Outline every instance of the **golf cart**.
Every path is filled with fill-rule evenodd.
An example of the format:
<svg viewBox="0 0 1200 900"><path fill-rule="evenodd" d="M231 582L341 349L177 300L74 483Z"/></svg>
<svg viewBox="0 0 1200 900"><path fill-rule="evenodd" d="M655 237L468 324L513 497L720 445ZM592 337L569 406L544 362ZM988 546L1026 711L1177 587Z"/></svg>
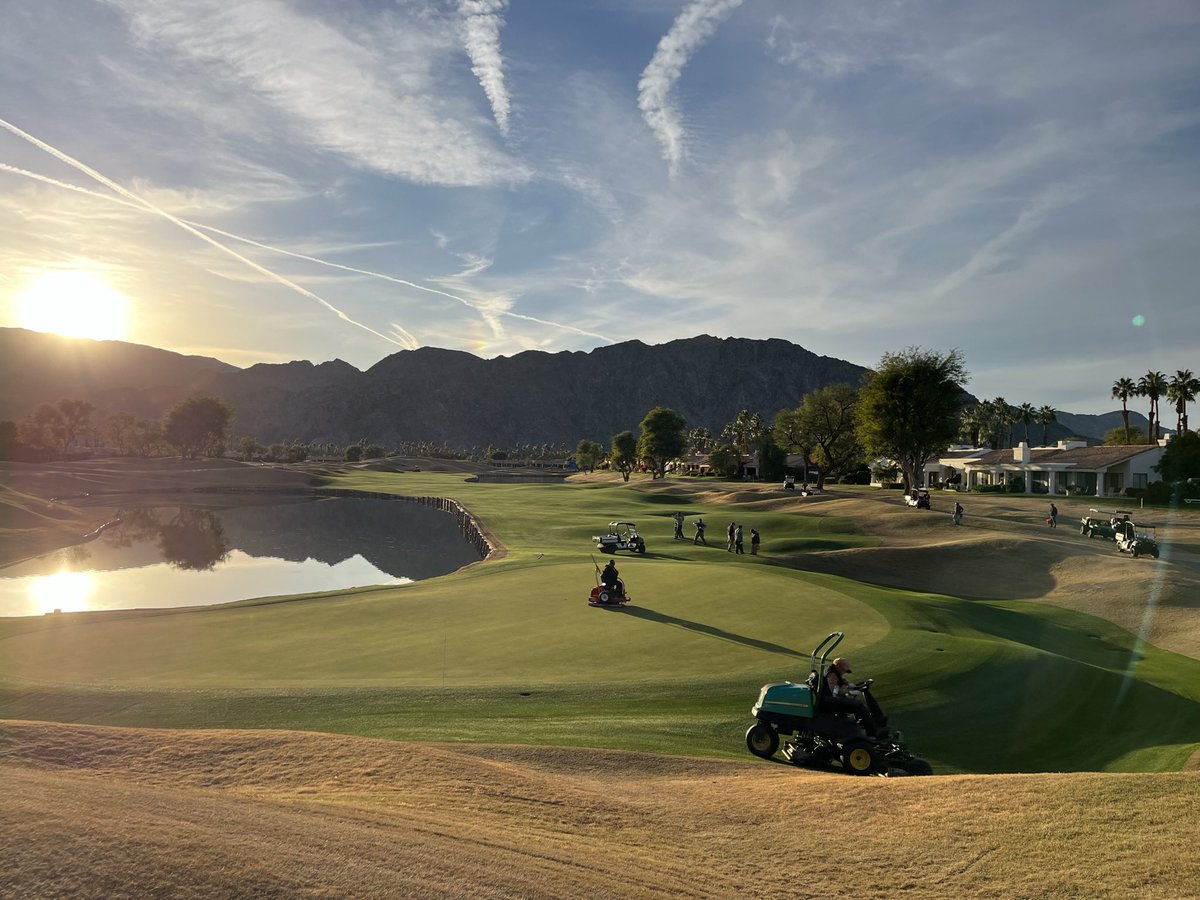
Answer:
<svg viewBox="0 0 1200 900"><path fill-rule="evenodd" d="M608 534L593 536L596 547L599 551L607 553L614 553L620 550L627 550L633 552L644 553L646 548L644 540L637 531L635 523L629 522L610 522Z"/></svg>
<svg viewBox="0 0 1200 900"><path fill-rule="evenodd" d="M1089 510L1089 514L1081 518L1080 533L1090 538L1099 538L1107 540L1115 540L1118 527L1131 520L1131 513L1126 511L1113 511L1101 510L1093 508Z"/></svg>
<svg viewBox="0 0 1200 900"><path fill-rule="evenodd" d="M1119 552L1128 552L1134 558L1143 555L1149 555L1156 559L1159 557L1159 549L1156 538L1155 526L1141 523L1136 523L1126 520L1115 527L1115 538Z"/></svg>
<svg viewBox="0 0 1200 900"><path fill-rule="evenodd" d="M929 490L921 488L913 488L909 493L905 495L905 502L910 507L927 510L931 509L931 503Z"/></svg>
<svg viewBox="0 0 1200 900"><path fill-rule="evenodd" d="M898 731L883 729L881 734L871 735L852 713L824 709L827 696L826 677L830 664L829 658L844 636L844 632L833 632L820 642L811 655L811 671L806 683L781 682L764 685L750 713L758 720L747 731L745 741L750 752L766 760L774 756L784 738L783 756L795 765L825 767L837 758L844 770L856 775L931 775L932 769L928 762L907 750ZM873 682L869 679L852 687L866 693Z"/></svg>

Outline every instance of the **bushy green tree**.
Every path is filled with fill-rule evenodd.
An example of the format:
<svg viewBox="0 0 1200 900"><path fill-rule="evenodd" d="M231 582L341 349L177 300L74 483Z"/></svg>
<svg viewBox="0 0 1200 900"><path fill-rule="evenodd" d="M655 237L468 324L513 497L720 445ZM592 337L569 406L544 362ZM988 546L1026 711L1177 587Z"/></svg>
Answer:
<svg viewBox="0 0 1200 900"><path fill-rule="evenodd" d="M727 443L721 443L712 448L709 454L708 463L711 470L718 476L727 477L735 472L738 464L737 455L733 447Z"/></svg>
<svg viewBox="0 0 1200 900"><path fill-rule="evenodd" d="M827 477L839 475L858 464L862 457L862 449L857 436L858 392L848 385L834 384L805 395L798 410L799 428L811 443L814 458L819 468L817 487L822 489Z"/></svg>
<svg viewBox="0 0 1200 900"><path fill-rule="evenodd" d="M1163 481L1170 483L1193 478L1200 478L1200 435L1193 431L1187 431L1181 433L1169 441L1158 464L1153 467L1162 477Z"/></svg>
<svg viewBox="0 0 1200 900"><path fill-rule="evenodd" d="M603 447L597 442L587 439L581 439L578 444L575 453L577 468L582 471L592 472L604 457Z"/></svg>
<svg viewBox="0 0 1200 900"><path fill-rule="evenodd" d="M624 431L615 435L612 440L610 458L611 466L621 472L624 481L628 481L631 473L637 465L638 453L638 443L631 431Z"/></svg>
<svg viewBox="0 0 1200 900"><path fill-rule="evenodd" d="M233 406L219 398L210 396L188 398L172 406L164 415L162 430L164 440L176 449L184 459L193 459L202 453L216 455L223 451L228 438L228 429L234 415Z"/></svg>
<svg viewBox="0 0 1200 900"><path fill-rule="evenodd" d="M1125 445L1132 443L1143 443L1146 437L1138 426L1132 425L1133 426L1114 428L1105 433L1103 444L1108 446Z"/></svg>
<svg viewBox="0 0 1200 900"><path fill-rule="evenodd" d="M650 469L653 478L664 478L666 465L683 454L687 446L685 419L673 410L660 406L650 410L640 424L640 435L637 446L637 453Z"/></svg>
<svg viewBox="0 0 1200 900"><path fill-rule="evenodd" d="M877 370L868 374L859 393L857 434L868 456L889 458L900 466L906 489L917 483L927 457L946 448L958 432L958 416L964 394L963 386L970 377L958 349L943 354L912 347L898 353L885 353Z"/></svg>

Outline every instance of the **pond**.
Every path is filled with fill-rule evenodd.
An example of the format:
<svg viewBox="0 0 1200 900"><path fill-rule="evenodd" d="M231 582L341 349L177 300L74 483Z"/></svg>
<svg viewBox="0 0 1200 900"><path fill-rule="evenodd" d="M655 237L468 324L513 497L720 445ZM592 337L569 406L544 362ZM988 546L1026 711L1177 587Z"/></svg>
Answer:
<svg viewBox="0 0 1200 900"><path fill-rule="evenodd" d="M0 616L25 616L64 611L165 608L215 604L244 599L385 584L400 584L447 574L481 558L460 531L454 516L431 507L405 501L350 498L259 498L233 502L226 498L205 502L191 499L185 504L113 508L115 522L93 540L0 569Z"/></svg>

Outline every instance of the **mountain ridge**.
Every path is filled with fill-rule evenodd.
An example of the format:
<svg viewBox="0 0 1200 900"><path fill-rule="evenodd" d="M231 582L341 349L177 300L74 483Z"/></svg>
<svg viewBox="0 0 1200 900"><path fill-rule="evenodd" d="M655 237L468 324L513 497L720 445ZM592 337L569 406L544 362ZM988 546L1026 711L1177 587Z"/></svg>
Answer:
<svg viewBox="0 0 1200 900"><path fill-rule="evenodd" d="M769 418L782 409L799 406L805 394L834 383L857 385L868 369L848 361L820 355L784 339L719 338L705 334L651 346L637 339L584 351L528 351L486 360L464 351L430 347L397 351L363 371L340 359L315 364L305 360L238 367L210 357L191 356L128 342L75 339L11 328L0 328L0 419L17 420L64 397L94 404L94 422L120 410L153 419L187 396L214 395L229 401L236 411L231 434L250 436L264 443L295 440L344 444L365 438L386 446L423 441L459 448L547 443L573 445L585 437L606 445L614 433L636 429L648 409L666 405L681 414L691 427L708 427L715 435L744 408ZM1051 439L1077 435L1096 439L1120 423L1120 411L1097 416L1063 413L1048 433ZM1145 428L1145 417L1131 410L1130 423Z"/></svg>

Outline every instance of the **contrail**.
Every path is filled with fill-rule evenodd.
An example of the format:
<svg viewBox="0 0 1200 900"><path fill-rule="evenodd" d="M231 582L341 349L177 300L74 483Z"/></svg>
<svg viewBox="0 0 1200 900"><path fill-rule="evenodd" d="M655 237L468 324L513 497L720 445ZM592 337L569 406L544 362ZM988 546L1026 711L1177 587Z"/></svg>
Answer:
<svg viewBox="0 0 1200 900"><path fill-rule="evenodd" d="M464 46L472 63L472 71L478 79L492 107L494 116L501 133L507 137L510 103L503 76L503 63L500 48L499 32L504 23L503 15L509 0L459 0L458 7L462 18Z"/></svg>
<svg viewBox="0 0 1200 900"><path fill-rule="evenodd" d="M229 239L275 253L324 266L379 279L451 299L482 315L482 311L467 299L457 295L386 274L363 269L338 263L270 245L208 225L185 219L178 219L185 225L213 233ZM133 209L146 212L145 205L66 182L0 162L0 170ZM554 328L603 341L610 344L614 343L613 338L566 324L504 310L499 315ZM407 339L416 341L405 330Z"/></svg>
<svg viewBox="0 0 1200 900"><path fill-rule="evenodd" d="M663 158L667 160L670 171L673 175L686 154L684 129L678 113L670 101L670 93L690 58L712 35L723 17L740 5L744 0L693 0L676 18L669 30L661 39L651 60L642 73L638 85L639 94L638 103L644 119L663 147Z"/></svg>
<svg viewBox="0 0 1200 900"><path fill-rule="evenodd" d="M193 226L142 198L83 163L69 156L5 120L0 118L0 126L88 176L121 195L132 204L162 217L261 274L317 302L348 323L360 328L388 342L406 349L417 349L421 345L412 335L398 326L392 326L401 335L400 341L355 320L332 304L316 294L227 247Z"/></svg>

